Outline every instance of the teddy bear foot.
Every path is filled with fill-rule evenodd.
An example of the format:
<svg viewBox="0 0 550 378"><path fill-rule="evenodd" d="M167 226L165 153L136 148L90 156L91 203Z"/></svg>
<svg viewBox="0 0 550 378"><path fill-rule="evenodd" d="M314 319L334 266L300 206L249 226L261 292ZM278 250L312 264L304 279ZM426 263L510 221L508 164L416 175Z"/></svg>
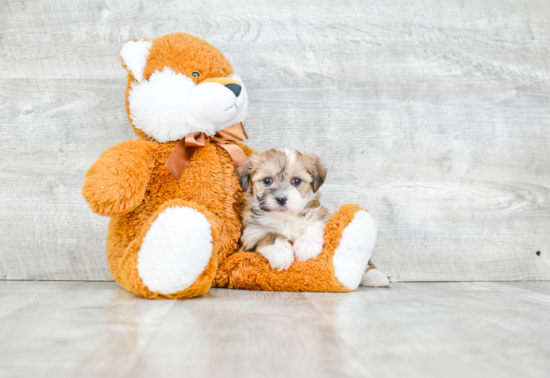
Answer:
<svg viewBox="0 0 550 378"><path fill-rule="evenodd" d="M388 287L390 282L388 277L383 273L376 268L372 268L367 270L363 275L361 281L361 286L370 287Z"/></svg>
<svg viewBox="0 0 550 378"><path fill-rule="evenodd" d="M377 227L373 218L368 211L360 210L355 213L353 220L344 228L338 247L334 252L333 261L335 270L334 273L337 279L346 287L351 290L356 290L360 283L373 251L377 237Z"/></svg>
<svg viewBox="0 0 550 378"><path fill-rule="evenodd" d="M205 270L209 263L213 254L213 236L210 222L202 212L190 207L182 206L172 206L164 209L152 223L143 239L138 255L137 269L139 277L150 292L159 293L163 295L170 295L180 292L189 288Z"/></svg>

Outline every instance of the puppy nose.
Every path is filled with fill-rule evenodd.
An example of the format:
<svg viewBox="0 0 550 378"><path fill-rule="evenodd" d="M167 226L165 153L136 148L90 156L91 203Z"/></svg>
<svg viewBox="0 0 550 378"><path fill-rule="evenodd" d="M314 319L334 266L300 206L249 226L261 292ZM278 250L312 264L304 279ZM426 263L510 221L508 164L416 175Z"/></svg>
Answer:
<svg viewBox="0 0 550 378"><path fill-rule="evenodd" d="M278 204L282 206L286 203L287 199L286 197L277 197L275 198Z"/></svg>
<svg viewBox="0 0 550 378"><path fill-rule="evenodd" d="M236 84L230 83L231 84L226 84L225 87L229 89L234 93L236 97L238 97L240 93L242 88L241 86Z"/></svg>

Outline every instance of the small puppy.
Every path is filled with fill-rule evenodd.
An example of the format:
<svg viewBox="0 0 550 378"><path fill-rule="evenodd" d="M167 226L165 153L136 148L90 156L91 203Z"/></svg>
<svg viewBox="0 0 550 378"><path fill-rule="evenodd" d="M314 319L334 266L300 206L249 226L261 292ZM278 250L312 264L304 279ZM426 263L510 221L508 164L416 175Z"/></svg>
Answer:
<svg viewBox="0 0 550 378"><path fill-rule="evenodd" d="M240 184L244 192L244 202L242 217L244 230L242 238L244 251L257 251L267 259L272 267L282 270L289 268L294 260L303 261L316 258L322 252L323 244L324 225L328 217L328 210L320 205L319 200L320 194L318 190L325 180L326 170L321 164L318 157L312 154L302 154L298 151L286 148L280 148L267 151L260 155L251 155L247 161L239 166L237 170Z"/></svg>

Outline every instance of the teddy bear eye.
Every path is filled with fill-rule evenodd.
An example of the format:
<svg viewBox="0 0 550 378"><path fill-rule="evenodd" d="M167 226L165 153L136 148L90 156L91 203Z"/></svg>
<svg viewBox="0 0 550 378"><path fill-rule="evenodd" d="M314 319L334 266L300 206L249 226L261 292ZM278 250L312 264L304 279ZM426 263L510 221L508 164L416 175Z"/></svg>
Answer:
<svg viewBox="0 0 550 378"><path fill-rule="evenodd" d="M297 186L299 186L302 180L298 178L293 178L291 181L292 185Z"/></svg>
<svg viewBox="0 0 550 378"><path fill-rule="evenodd" d="M263 181L265 185L271 185L273 181L271 178L264 178Z"/></svg>
<svg viewBox="0 0 550 378"><path fill-rule="evenodd" d="M193 72L192 70L192 76L196 78L200 77L201 75L202 74L198 71L194 70Z"/></svg>

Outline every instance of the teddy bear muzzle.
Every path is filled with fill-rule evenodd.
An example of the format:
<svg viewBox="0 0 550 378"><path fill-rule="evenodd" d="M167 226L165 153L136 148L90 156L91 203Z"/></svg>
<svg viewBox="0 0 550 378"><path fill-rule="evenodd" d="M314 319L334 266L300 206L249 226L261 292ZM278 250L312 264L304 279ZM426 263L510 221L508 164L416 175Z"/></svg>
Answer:
<svg viewBox="0 0 550 378"><path fill-rule="evenodd" d="M191 95L189 106L189 113L193 118L202 123L215 125L217 126L225 124L236 118L240 113L244 107L247 95L244 87L241 83L234 79L229 77L218 77L204 80L196 86Z"/></svg>

